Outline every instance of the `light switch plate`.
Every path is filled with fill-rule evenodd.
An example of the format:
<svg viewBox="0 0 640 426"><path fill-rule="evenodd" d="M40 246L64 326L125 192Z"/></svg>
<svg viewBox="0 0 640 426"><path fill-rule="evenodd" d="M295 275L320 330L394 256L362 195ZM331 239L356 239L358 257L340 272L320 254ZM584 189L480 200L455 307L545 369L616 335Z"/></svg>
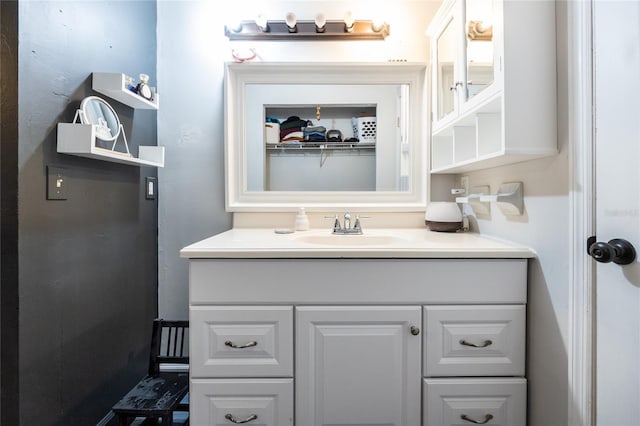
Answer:
<svg viewBox="0 0 640 426"><path fill-rule="evenodd" d="M155 200L157 195L157 179L154 177L146 177L145 180L145 198L149 200Z"/></svg>
<svg viewBox="0 0 640 426"><path fill-rule="evenodd" d="M65 168L54 166L47 166L47 200L67 200L68 196L68 181Z"/></svg>

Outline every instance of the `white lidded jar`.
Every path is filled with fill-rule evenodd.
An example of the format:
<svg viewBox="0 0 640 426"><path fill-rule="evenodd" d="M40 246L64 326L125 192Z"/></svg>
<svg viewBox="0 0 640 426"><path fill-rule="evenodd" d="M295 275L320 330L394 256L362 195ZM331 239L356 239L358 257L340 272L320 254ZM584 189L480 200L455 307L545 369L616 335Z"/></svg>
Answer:
<svg viewBox="0 0 640 426"><path fill-rule="evenodd" d="M461 211L456 202L431 202L427 207L425 215L425 221L430 230L440 232L456 232L462 229L463 225L463 219Z"/></svg>
<svg viewBox="0 0 640 426"><path fill-rule="evenodd" d="M308 217L306 214L305 209L304 207L300 207L296 216L295 220L294 229L297 231L305 231L309 229L309 222Z"/></svg>

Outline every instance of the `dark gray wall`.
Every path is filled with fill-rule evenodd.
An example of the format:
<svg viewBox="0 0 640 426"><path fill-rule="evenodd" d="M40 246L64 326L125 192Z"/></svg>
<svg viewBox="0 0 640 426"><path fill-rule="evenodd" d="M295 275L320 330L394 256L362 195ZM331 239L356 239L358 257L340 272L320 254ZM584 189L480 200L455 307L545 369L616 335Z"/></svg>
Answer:
<svg viewBox="0 0 640 426"><path fill-rule="evenodd" d="M17 347L18 360L2 361L2 385L16 383L14 396L3 399L2 424L39 425L91 425L100 420L117 400L145 373L152 320L157 315L157 203L144 199L143 186L145 176L157 176L157 170L65 155L56 153L56 126L59 121L70 122L82 98L95 93L91 89L91 73L95 71L122 72L135 76L142 72L152 75L151 85L155 85L156 65L156 1L22 1L18 3L18 140L3 140L2 161L5 143L17 146L18 220L17 250L18 270L17 279L2 283L2 348ZM138 145L156 144L156 111L134 110L106 97L123 121L133 154ZM62 167L68 188L68 199L64 201L46 201L46 166ZM10 335L11 318L5 323L5 312L17 312L17 334ZM14 300L4 301L4 294L13 290L18 293ZM13 287L5 291L5 283Z"/></svg>
<svg viewBox="0 0 640 426"><path fill-rule="evenodd" d="M0 2L0 205L1 209L0 220L0 322L2 326L0 332L0 389L2 390L0 400L0 424L17 424L17 405L15 404L18 385L17 375L4 373L5 369L10 372L17 365L18 355L17 346L13 344L17 339L17 325L18 319L17 302L18 292L17 279L18 250L17 237L18 230L17 209L18 181L17 177L18 139L18 73L17 58L18 36L17 16L18 14L17 3L9 1Z"/></svg>

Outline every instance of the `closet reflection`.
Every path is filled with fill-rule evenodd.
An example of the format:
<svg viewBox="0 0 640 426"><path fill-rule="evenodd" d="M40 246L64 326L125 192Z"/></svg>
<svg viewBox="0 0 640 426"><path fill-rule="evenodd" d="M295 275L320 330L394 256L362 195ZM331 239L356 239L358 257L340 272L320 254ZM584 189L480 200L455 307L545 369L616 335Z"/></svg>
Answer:
<svg viewBox="0 0 640 426"><path fill-rule="evenodd" d="M389 84L379 85L304 85L247 85L247 161L251 163L247 170L248 191L402 191L407 189L409 165L409 149L403 149L407 131L406 107L408 95L408 85Z"/></svg>

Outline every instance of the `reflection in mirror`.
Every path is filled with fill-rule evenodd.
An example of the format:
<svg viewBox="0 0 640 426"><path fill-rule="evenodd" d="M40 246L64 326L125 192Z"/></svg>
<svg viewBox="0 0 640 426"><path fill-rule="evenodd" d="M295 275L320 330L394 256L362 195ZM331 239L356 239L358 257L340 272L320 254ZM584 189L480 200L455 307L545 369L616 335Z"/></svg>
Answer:
<svg viewBox="0 0 640 426"><path fill-rule="evenodd" d="M494 51L493 28L492 24L493 20L493 0L475 0L465 2L466 30L466 70L467 84L466 99L471 98L488 86L494 81Z"/></svg>
<svg viewBox="0 0 640 426"><path fill-rule="evenodd" d="M408 94L406 85L343 85L321 86L309 84L292 85L250 85L246 86L247 106L247 155L252 165L248 169L248 191L407 191L408 152L403 150L402 134L408 132L403 126Z"/></svg>
<svg viewBox="0 0 640 426"><path fill-rule="evenodd" d="M375 105L364 104L356 105L352 104L338 105L325 105L265 106L265 137L266 163L264 184L262 190L275 191L373 191L377 189L376 172L377 115ZM400 147L395 134L385 143ZM395 167L395 164L382 164L382 168Z"/></svg>
<svg viewBox="0 0 640 426"><path fill-rule="evenodd" d="M344 206L376 209L419 210L425 207L427 183L425 149L428 132L426 116L423 106L426 68L425 64L355 63L252 63L227 65L226 98L227 210L232 211L285 211L298 206L335 209Z"/></svg>
<svg viewBox="0 0 640 426"><path fill-rule="evenodd" d="M438 102L437 109L438 119L441 119L454 110L454 100L457 86L454 80L454 68L455 42L454 25L453 20L450 20L441 34L438 38L437 42L438 90Z"/></svg>

